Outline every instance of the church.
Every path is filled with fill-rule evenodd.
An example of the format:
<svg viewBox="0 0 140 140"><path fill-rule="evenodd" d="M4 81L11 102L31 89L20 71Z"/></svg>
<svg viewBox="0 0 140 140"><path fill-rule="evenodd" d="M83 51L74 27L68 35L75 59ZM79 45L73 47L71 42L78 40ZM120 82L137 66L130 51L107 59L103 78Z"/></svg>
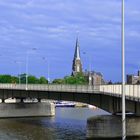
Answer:
<svg viewBox="0 0 140 140"><path fill-rule="evenodd" d="M74 76L78 73L83 73L88 80L89 85L98 85L105 84L105 82L103 78L103 76L100 72L90 71L83 71L81 58L80 55L80 47L78 38L77 37L76 42L74 56L73 60L72 69L72 75Z"/></svg>
<svg viewBox="0 0 140 140"><path fill-rule="evenodd" d="M80 48L78 39L77 37L75 51L74 56L72 68L72 75L76 75L74 74L78 73L82 72L82 64L80 56Z"/></svg>

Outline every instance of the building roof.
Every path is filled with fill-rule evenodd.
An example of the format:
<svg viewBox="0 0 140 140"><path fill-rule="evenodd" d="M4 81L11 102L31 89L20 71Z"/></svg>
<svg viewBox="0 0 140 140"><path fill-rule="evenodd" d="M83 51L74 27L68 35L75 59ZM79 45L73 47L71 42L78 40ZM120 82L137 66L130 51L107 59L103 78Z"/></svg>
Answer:
<svg viewBox="0 0 140 140"><path fill-rule="evenodd" d="M90 72L91 71L87 71L86 70L85 75L89 75L89 73L92 75L97 75L102 77L103 75L99 72L92 71Z"/></svg>

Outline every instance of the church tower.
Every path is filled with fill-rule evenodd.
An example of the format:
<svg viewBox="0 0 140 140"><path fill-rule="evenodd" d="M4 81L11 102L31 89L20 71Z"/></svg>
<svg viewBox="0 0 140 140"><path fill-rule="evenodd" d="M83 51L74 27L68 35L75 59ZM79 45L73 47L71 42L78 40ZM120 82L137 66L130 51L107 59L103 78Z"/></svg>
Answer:
<svg viewBox="0 0 140 140"><path fill-rule="evenodd" d="M82 65L80 55L80 48L78 39L77 37L75 51L74 56L72 70L72 75L75 75L77 73L82 72Z"/></svg>

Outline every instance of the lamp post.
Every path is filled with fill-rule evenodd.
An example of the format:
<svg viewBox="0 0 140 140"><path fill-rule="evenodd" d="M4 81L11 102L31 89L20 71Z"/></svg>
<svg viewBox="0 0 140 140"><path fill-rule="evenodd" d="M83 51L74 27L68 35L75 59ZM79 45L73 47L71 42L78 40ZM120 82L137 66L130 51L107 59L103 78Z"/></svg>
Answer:
<svg viewBox="0 0 140 140"><path fill-rule="evenodd" d="M50 68L49 60L46 59L46 57L42 57L43 61L47 62L47 79L49 84L50 80L50 75L49 68L50 70L49 66Z"/></svg>
<svg viewBox="0 0 140 140"><path fill-rule="evenodd" d="M93 85L92 84L92 79L91 66L91 57L90 56L88 57L89 61L89 86Z"/></svg>
<svg viewBox="0 0 140 140"><path fill-rule="evenodd" d="M125 17L125 9L124 11L125 7L125 0L122 0L122 140L126 140L126 121L125 106L125 29L124 31L125 23L124 19Z"/></svg>
<svg viewBox="0 0 140 140"><path fill-rule="evenodd" d="M32 51L36 51L36 48L32 48L32 49L26 52L26 90L28 90L28 78L29 64L29 55Z"/></svg>
<svg viewBox="0 0 140 140"><path fill-rule="evenodd" d="M91 86L92 82L91 69L91 56L88 56L88 65L89 77L88 76L89 80L88 78L89 82L89 86ZM85 52L83 52L83 54L88 54Z"/></svg>

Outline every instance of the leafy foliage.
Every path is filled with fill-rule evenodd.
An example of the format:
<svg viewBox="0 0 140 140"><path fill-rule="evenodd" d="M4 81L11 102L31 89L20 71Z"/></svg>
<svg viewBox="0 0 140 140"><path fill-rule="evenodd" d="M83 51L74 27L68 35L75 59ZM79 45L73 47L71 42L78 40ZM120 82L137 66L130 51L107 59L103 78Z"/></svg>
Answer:
<svg viewBox="0 0 140 140"><path fill-rule="evenodd" d="M24 84L26 83L26 74L22 74L18 76L20 76L21 83Z"/></svg>
<svg viewBox="0 0 140 140"><path fill-rule="evenodd" d="M66 76L62 79L57 79L53 80L53 82L51 83L56 84L73 84L84 85L88 83L87 79L84 75L83 73L77 73L76 75L72 76ZM17 76L5 75L0 75L0 83L19 83L19 76L20 76L20 80L21 84L25 84L26 82L26 75L25 73L15 77ZM31 84L48 84L48 80L44 77L43 76L39 78L36 77L32 75L28 75L28 83Z"/></svg>
<svg viewBox="0 0 140 140"><path fill-rule="evenodd" d="M0 83L19 83L19 76L20 76L20 80L21 84L25 84L26 82L26 74L23 74L19 75L18 77L9 75L0 75ZM44 77L42 77L38 78L32 75L29 75L28 78L28 83L31 84L47 84L48 82L48 80Z"/></svg>
<svg viewBox="0 0 140 140"><path fill-rule="evenodd" d="M0 83L16 83L18 80L18 78L14 76L8 75L0 75Z"/></svg>
<svg viewBox="0 0 140 140"><path fill-rule="evenodd" d="M58 84L74 84L83 85L88 84L87 78L85 77L83 73L77 73L76 75L72 76L67 76L63 78L65 79L55 79L53 82L53 83Z"/></svg>
<svg viewBox="0 0 140 140"><path fill-rule="evenodd" d="M55 79L55 81L54 79L52 83L55 84L65 84L65 83L64 79Z"/></svg>
<svg viewBox="0 0 140 140"><path fill-rule="evenodd" d="M44 77L40 77L39 82L39 84L48 84L48 80Z"/></svg>

